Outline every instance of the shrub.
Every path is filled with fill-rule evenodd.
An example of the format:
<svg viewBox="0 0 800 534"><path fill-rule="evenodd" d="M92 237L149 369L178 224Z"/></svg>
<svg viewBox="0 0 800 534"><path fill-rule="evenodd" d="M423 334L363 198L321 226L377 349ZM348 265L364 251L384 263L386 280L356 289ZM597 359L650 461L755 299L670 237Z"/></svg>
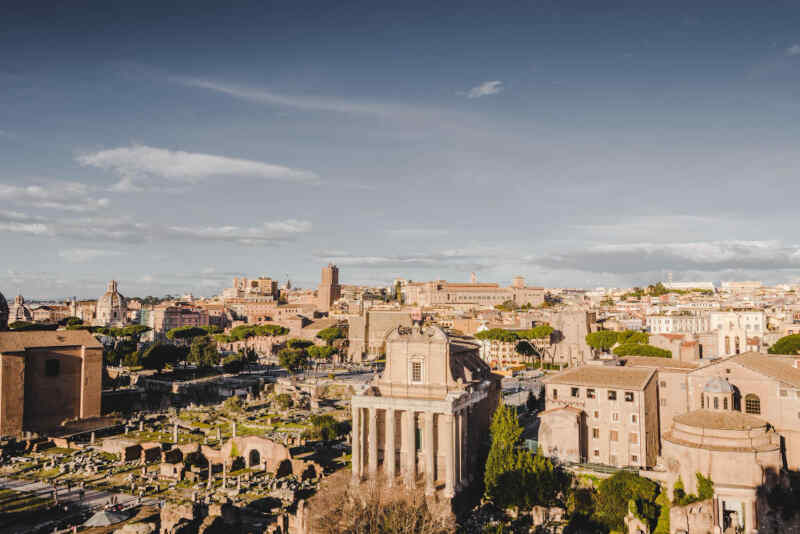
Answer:
<svg viewBox="0 0 800 534"><path fill-rule="evenodd" d="M645 356L667 358L671 358L672 354L671 351L645 344L631 343L619 345L613 349L613 353L618 356Z"/></svg>

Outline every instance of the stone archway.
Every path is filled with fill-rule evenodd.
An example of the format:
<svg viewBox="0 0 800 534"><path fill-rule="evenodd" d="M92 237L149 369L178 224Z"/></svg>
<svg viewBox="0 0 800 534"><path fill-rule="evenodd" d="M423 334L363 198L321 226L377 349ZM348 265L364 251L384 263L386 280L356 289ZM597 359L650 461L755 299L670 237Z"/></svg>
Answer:
<svg viewBox="0 0 800 534"><path fill-rule="evenodd" d="M251 449L248 456L249 463L248 465L250 468L257 467L261 464L261 457L260 452L256 449Z"/></svg>

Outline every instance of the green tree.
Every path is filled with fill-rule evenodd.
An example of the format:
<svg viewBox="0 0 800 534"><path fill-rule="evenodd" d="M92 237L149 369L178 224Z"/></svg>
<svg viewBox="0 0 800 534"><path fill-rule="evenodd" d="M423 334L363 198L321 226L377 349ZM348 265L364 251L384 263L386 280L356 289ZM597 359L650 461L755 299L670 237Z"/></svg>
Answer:
<svg viewBox="0 0 800 534"><path fill-rule="evenodd" d="M166 333L167 340L179 340L188 341L198 337L203 337L207 336L207 332L203 328L192 326L175 327Z"/></svg>
<svg viewBox="0 0 800 534"><path fill-rule="evenodd" d="M647 333L636 331L630 330L626 330L617 334L617 342L620 344L647 344L649 341L649 336Z"/></svg>
<svg viewBox="0 0 800 534"><path fill-rule="evenodd" d="M222 361L223 368L226 373L233 373L231 374L239 373L243 368L244 364L243 357L241 353L234 353L236 354L231 354L225 357Z"/></svg>
<svg viewBox="0 0 800 534"><path fill-rule="evenodd" d="M315 360L320 361L329 361L332 357L337 351L334 347L330 346L310 346L307 350L309 357Z"/></svg>
<svg viewBox="0 0 800 534"><path fill-rule="evenodd" d="M624 518L628 511L629 501L633 500L637 510L637 515L647 521L651 529L655 527L658 511L658 507L655 502L659 489L658 484L637 474L627 471L619 471L611 477L603 480L599 485L596 504L596 517L611 530L624 531Z"/></svg>
<svg viewBox="0 0 800 534"><path fill-rule="evenodd" d="M594 332L587 334L585 339L588 345L596 350L603 352L608 352L617 342L617 333L613 331L602 330L600 331Z"/></svg>
<svg viewBox="0 0 800 534"><path fill-rule="evenodd" d="M655 501L656 504L659 508L657 523L653 534L670 534L670 509L671 505L668 497L667 497L666 492L662 492L658 496Z"/></svg>
<svg viewBox="0 0 800 534"><path fill-rule="evenodd" d="M696 472L697 485L698 489L698 500L704 500L711 499L714 494L714 484L711 478L707 478L703 476L700 472Z"/></svg>
<svg viewBox="0 0 800 534"><path fill-rule="evenodd" d="M645 344L628 343L614 347L613 353L618 356L646 356L666 358L671 358L672 354L671 351Z"/></svg>
<svg viewBox="0 0 800 534"><path fill-rule="evenodd" d="M37 323L25 321L15 321L8 324L9 330L16 331L38 331L57 330L59 324L53 324Z"/></svg>
<svg viewBox="0 0 800 534"><path fill-rule="evenodd" d="M144 368L160 370L164 368L166 364L174 364L181 360L185 355L184 351L174 345L166 344L154 344L147 348L142 355L141 360L141 364Z"/></svg>
<svg viewBox="0 0 800 534"><path fill-rule="evenodd" d="M317 333L316 337L325 341L327 345L331 345L334 340L344 337L344 335L341 329L334 326L321 330Z"/></svg>
<svg viewBox="0 0 800 534"><path fill-rule="evenodd" d="M278 353L278 357L279 365L285 369L291 374L296 374L308 365L308 352L302 348L283 348Z"/></svg>
<svg viewBox="0 0 800 534"><path fill-rule="evenodd" d="M523 430L519 423L516 413L501 401L494 414L490 428L491 446L486 462L484 479L486 496L498 506L503 509L513 506L517 503L518 485L513 485L521 482L515 474L518 463L518 455L516 449Z"/></svg>
<svg viewBox="0 0 800 534"><path fill-rule="evenodd" d="M349 431L347 424L337 421L332 415L326 414L324 415L312 415L310 419L312 426L309 436L310 437L324 441L332 441L338 439Z"/></svg>
<svg viewBox="0 0 800 534"><path fill-rule="evenodd" d="M70 316L63 319L58 322L59 326L65 326L65 327L81 325L83 324L83 320L78 317L74 316Z"/></svg>
<svg viewBox="0 0 800 534"><path fill-rule="evenodd" d="M494 328L476 333L475 338L483 340L496 340L506 342L516 342L520 337L514 332L507 330L498 328Z"/></svg>
<svg viewBox="0 0 800 534"><path fill-rule="evenodd" d="M767 351L771 354L780 354L795 355L800 353L800 334L791 334L783 337L776 341Z"/></svg>
<svg viewBox="0 0 800 534"><path fill-rule="evenodd" d="M137 367L141 364L139 354L137 351L132 351L124 355L122 359L122 364L126 367Z"/></svg>
<svg viewBox="0 0 800 534"><path fill-rule="evenodd" d="M518 342L515 347L515 351L519 354L527 358L531 358L535 356L539 357L539 354L535 347L527 340L523 339Z"/></svg>
<svg viewBox="0 0 800 534"><path fill-rule="evenodd" d="M200 367L211 367L219 364L220 358L216 343L208 336L198 336L193 338L188 356L188 361Z"/></svg>

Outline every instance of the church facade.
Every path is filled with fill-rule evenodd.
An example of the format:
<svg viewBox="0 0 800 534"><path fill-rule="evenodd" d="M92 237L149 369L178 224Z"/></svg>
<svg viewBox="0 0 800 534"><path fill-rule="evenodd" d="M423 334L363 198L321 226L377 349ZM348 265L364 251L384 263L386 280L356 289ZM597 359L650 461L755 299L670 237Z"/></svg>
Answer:
<svg viewBox="0 0 800 534"><path fill-rule="evenodd" d="M488 438L490 422L500 396L500 380L479 357L479 345L462 338L451 336L438 327L423 327L417 325L410 327L401 326L392 330L386 337L386 366L384 372L352 397L352 476L355 481L383 476L389 486L401 480L409 487L424 485L426 494L431 495L440 490L448 499L473 482L473 477L482 470L479 465L481 444Z"/></svg>

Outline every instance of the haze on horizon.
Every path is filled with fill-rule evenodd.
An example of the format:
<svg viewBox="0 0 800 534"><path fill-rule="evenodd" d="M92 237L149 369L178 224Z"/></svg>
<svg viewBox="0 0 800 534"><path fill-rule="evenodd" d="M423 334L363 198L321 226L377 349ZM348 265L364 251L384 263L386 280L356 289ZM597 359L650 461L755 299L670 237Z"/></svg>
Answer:
<svg viewBox="0 0 800 534"><path fill-rule="evenodd" d="M30 297L98 296L113 277L124 294L216 293L236 275L267 275L308 287L316 285L321 265L333 260L340 266L342 283L383 284L394 278L467 280L472 270L482 279L506 283L517 273L536 285L579 287L646 285L673 271L675 280L755 279L784 283L800 278L800 244L797 239L796 200L800 195L796 141L800 124L800 5L790 2L621 2L451 3L405 2L392 7L373 2L238 2L232 7L213 2L84 2L57 4L4 2L0 40L0 293Z"/></svg>

